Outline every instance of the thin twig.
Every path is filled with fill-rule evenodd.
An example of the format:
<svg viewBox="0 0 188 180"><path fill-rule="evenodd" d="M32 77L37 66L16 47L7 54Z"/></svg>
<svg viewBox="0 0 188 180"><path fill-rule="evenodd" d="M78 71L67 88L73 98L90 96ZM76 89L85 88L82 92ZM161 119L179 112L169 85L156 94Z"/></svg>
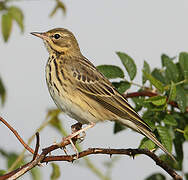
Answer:
<svg viewBox="0 0 188 180"><path fill-rule="evenodd" d="M39 132L36 132L36 147L34 153L32 162L33 161L36 159L36 158L38 154L39 147L40 145L39 144L40 140L39 136Z"/></svg>
<svg viewBox="0 0 188 180"><path fill-rule="evenodd" d="M26 150L25 148L20 154L18 157L8 170L8 172L10 172L18 165L16 164L20 164L18 163L21 162L24 157L24 152L25 154ZM40 128L37 128L36 132L39 132L46 127L49 123L49 121L45 121L38 127ZM35 137L35 135L36 133L32 135L27 142L28 145L30 145L32 141Z"/></svg>
<svg viewBox="0 0 188 180"><path fill-rule="evenodd" d="M13 132L13 133L17 138L19 141L25 148L26 149L33 154L34 154L34 150L28 146L20 136L16 130L7 122L0 116L0 121L4 124L5 124L6 127Z"/></svg>

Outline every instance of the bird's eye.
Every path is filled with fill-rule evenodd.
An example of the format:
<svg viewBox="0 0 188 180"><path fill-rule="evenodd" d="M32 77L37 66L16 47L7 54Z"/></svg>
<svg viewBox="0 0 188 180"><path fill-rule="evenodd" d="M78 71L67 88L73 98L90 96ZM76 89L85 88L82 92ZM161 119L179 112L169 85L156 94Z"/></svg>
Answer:
<svg viewBox="0 0 188 180"><path fill-rule="evenodd" d="M59 34L55 34L54 37L55 39L59 39L60 37L60 35Z"/></svg>

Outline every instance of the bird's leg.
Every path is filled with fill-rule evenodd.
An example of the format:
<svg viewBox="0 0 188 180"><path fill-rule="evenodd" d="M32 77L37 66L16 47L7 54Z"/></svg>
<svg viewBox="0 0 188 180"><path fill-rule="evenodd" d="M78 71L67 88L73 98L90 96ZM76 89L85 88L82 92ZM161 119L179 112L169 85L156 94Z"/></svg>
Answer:
<svg viewBox="0 0 188 180"><path fill-rule="evenodd" d="M78 131L82 128L82 124L78 122L78 123L72 125L71 128L72 134Z"/></svg>
<svg viewBox="0 0 188 180"><path fill-rule="evenodd" d="M64 140L68 140L71 144L75 152L76 152L77 158L78 160L78 150L76 148L74 143L75 143L74 139L72 138L74 138L80 134L81 133L83 133L85 136L85 131L90 128L92 128L95 124L96 123L92 123L87 126L83 128L82 129L78 123L72 126L71 127L73 131L74 132L70 135L64 138ZM80 129L76 131L75 128L76 130L79 126L80 128Z"/></svg>
<svg viewBox="0 0 188 180"><path fill-rule="evenodd" d="M90 123L89 125L73 133L65 138L67 140L71 139L80 134L81 133L85 132L86 130L95 126L95 123Z"/></svg>
<svg viewBox="0 0 188 180"><path fill-rule="evenodd" d="M78 123L75 124L71 126L72 134L80 130L81 130L82 126L82 124L78 122ZM80 134L78 135L73 138L72 139L73 143L74 142L74 138L76 142L78 139L80 144L84 139L86 135L85 131L83 131L81 136Z"/></svg>

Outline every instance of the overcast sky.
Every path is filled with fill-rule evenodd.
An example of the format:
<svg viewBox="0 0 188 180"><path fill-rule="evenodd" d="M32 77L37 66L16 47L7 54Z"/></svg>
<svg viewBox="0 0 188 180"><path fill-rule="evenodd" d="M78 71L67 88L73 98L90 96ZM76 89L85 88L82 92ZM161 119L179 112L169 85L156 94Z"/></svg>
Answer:
<svg viewBox="0 0 188 180"><path fill-rule="evenodd" d="M1 111L3 116L20 134L26 140L31 136L40 125L44 119L48 108L56 107L55 106L49 95L45 81L45 66L48 56L48 54L41 40L29 34L31 31L45 31L57 27L67 28L74 33L79 43L83 54L96 65L103 64L114 64L122 66L115 52L120 51L126 52L134 59L138 69L137 76L135 82L141 81L141 70L144 60L148 61L151 67L160 67L160 57L163 52L171 56L175 56L182 51L188 51L188 0L98 0L93 1L83 0L64 0L68 11L65 17L60 11L52 18L47 17L55 4L52 0L27 0L14 3L18 6L23 9L25 17L25 31L22 36L19 29L14 22L13 29L9 42L5 44L1 35L0 44L0 74L6 86L7 92L7 98L5 106ZM100 123L93 128L87 131L87 136L85 140L82 144L85 149L89 147L120 148L137 148L142 136L130 130L124 131L115 135L112 134L113 124L109 122L104 123ZM113 170L112 177L119 180L129 179L140 180L154 172L164 172L161 168L157 167L151 159L142 155L135 158L135 160L126 156L121 158L115 166ZM66 180L75 178L84 179L97 180L97 177L81 165L73 163L60 162L62 178ZM0 125L0 146L9 151L13 150L20 152L24 149L6 127ZM55 141L59 141L61 138L58 133L51 128L47 127L41 134L41 148L51 145ZM98 167L103 168L103 162L109 160L109 157L104 155L98 155L91 157ZM62 116L63 122L69 132L70 126L76 122L66 116ZM51 168L49 164L40 169L44 172L46 172L43 179L48 179ZM188 152L185 151L185 172L188 171ZM0 169L4 167L2 160L0 163ZM25 175L22 179L29 179L29 175ZM188 143L183 147L188 149Z"/></svg>

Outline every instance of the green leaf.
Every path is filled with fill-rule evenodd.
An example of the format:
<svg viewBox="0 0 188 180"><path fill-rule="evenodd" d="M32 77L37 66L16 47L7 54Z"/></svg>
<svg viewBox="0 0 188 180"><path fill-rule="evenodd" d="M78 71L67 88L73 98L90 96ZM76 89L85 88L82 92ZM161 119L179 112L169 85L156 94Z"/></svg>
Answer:
<svg viewBox="0 0 188 180"><path fill-rule="evenodd" d="M181 69L182 69L184 76L185 79L188 79L188 53L187 52L183 52L181 53L180 53L179 57L179 61Z"/></svg>
<svg viewBox="0 0 188 180"><path fill-rule="evenodd" d="M113 133L116 134L116 133L121 131L125 129L126 129L126 127L120 123L119 122L115 122L114 125Z"/></svg>
<svg viewBox="0 0 188 180"><path fill-rule="evenodd" d="M0 2L0 11L5 10L6 9L5 2L1 1Z"/></svg>
<svg viewBox="0 0 188 180"><path fill-rule="evenodd" d="M159 173L154 173L156 174L153 174L145 179L146 180L166 180L165 176L163 174Z"/></svg>
<svg viewBox="0 0 188 180"><path fill-rule="evenodd" d="M24 17L23 13L21 9L15 6L12 6L8 8L8 12L17 23L19 26L21 30L22 33L24 31L24 27L23 22Z"/></svg>
<svg viewBox="0 0 188 180"><path fill-rule="evenodd" d="M156 128L155 123L156 118L155 120L154 116L155 118L155 112L154 112L149 109L148 110L144 112L142 117L144 121L145 122L149 125L153 132Z"/></svg>
<svg viewBox="0 0 188 180"><path fill-rule="evenodd" d="M133 80L136 75L137 70L136 65L134 62L134 61L131 57L124 53L120 52L116 52L116 53L119 57L122 63L126 69L129 75L131 80Z"/></svg>
<svg viewBox="0 0 188 180"><path fill-rule="evenodd" d="M170 82L171 80L175 82L177 82L179 74L178 75L178 70L176 65L173 63L172 59L170 59L167 55L163 54L161 57L162 61L162 65L166 67L166 72L165 70L166 77L169 81Z"/></svg>
<svg viewBox="0 0 188 180"><path fill-rule="evenodd" d="M0 170L0 176L4 175L5 173L6 175L6 171L4 170Z"/></svg>
<svg viewBox="0 0 188 180"><path fill-rule="evenodd" d="M188 173L185 173L186 180L188 180Z"/></svg>
<svg viewBox="0 0 188 180"><path fill-rule="evenodd" d="M160 137L162 143L166 148L170 153L172 150L172 138L169 132L167 127L159 126L157 126L157 130Z"/></svg>
<svg viewBox="0 0 188 180"><path fill-rule="evenodd" d="M66 12L66 9L65 4L60 1L61 0L56 0L56 5L50 14L50 17L53 17L56 13L58 9L62 10L62 11L65 16Z"/></svg>
<svg viewBox="0 0 188 180"><path fill-rule="evenodd" d="M33 180L41 180L42 179L41 174L41 173L38 167L35 167L31 169L30 172Z"/></svg>
<svg viewBox="0 0 188 180"><path fill-rule="evenodd" d="M145 102L150 102L155 105L158 106L164 105L166 102L166 97L164 96L153 96L155 97L151 97L145 100Z"/></svg>
<svg viewBox="0 0 188 180"><path fill-rule="evenodd" d="M49 110L47 114L47 118L51 119L49 120L49 124L54 128L60 132L62 131L62 126L61 122L58 117L61 111L58 109L53 109Z"/></svg>
<svg viewBox="0 0 188 180"><path fill-rule="evenodd" d="M145 99L144 97L133 97L132 100L134 102L135 106L134 108L136 112L140 111L144 106L143 107L143 103Z"/></svg>
<svg viewBox="0 0 188 180"><path fill-rule="evenodd" d="M177 122L173 116L168 114L166 115L165 116L165 117L163 121L165 124L173 126L177 126Z"/></svg>
<svg viewBox="0 0 188 180"><path fill-rule="evenodd" d="M8 13L4 14L3 13L1 22L2 34L5 42L9 41L8 40L12 29L12 16Z"/></svg>
<svg viewBox="0 0 188 180"><path fill-rule="evenodd" d="M180 85L176 87L176 99L179 109L180 107L181 112L183 112L183 114L186 110L186 94L182 86L181 87Z"/></svg>
<svg viewBox="0 0 188 180"><path fill-rule="evenodd" d="M152 71L151 75L158 80L164 84L166 84L165 78L163 72L159 69L156 68Z"/></svg>
<svg viewBox="0 0 188 180"><path fill-rule="evenodd" d="M141 142L139 146L140 149L146 149L151 150L155 149L156 146L155 143L154 143L149 139L145 137L141 140Z"/></svg>
<svg viewBox="0 0 188 180"><path fill-rule="evenodd" d="M0 93L1 101L2 105L4 105L6 97L6 91L3 83L0 77Z"/></svg>
<svg viewBox="0 0 188 180"><path fill-rule="evenodd" d="M17 154L13 152L9 153L8 153L6 157L7 157L7 168L10 168L12 165L16 160L18 158L18 154ZM18 164L17 165L15 168L17 168L24 164L24 161L23 160Z"/></svg>
<svg viewBox="0 0 188 180"><path fill-rule="evenodd" d="M52 169L51 180L57 180L60 176L61 174L60 169L58 165L54 163L51 163L52 167Z"/></svg>
<svg viewBox="0 0 188 180"><path fill-rule="evenodd" d="M164 92L164 86L161 82L156 79L150 74L144 71L143 72L143 73L147 80L148 79L151 83L153 85L162 93Z"/></svg>
<svg viewBox="0 0 188 180"><path fill-rule="evenodd" d="M178 166L175 168L178 170L182 170L183 160L184 155L183 148L183 144L185 140L183 135L178 132L175 133L174 145L176 154L176 158L178 162Z"/></svg>
<svg viewBox="0 0 188 180"><path fill-rule="evenodd" d="M116 89L117 89L119 93L123 94L126 90L130 88L131 84L129 82L125 81L122 81L118 82L114 82L112 83Z"/></svg>
<svg viewBox="0 0 188 180"><path fill-rule="evenodd" d="M188 126L187 124L184 130L184 136L187 141L188 141Z"/></svg>
<svg viewBox="0 0 188 180"><path fill-rule="evenodd" d="M173 101L175 100L176 96L176 85L172 82L174 81L171 81L170 90L168 101L168 102Z"/></svg>
<svg viewBox="0 0 188 180"><path fill-rule="evenodd" d="M120 67L112 65L100 65L98 66L97 67L97 68L106 78L111 79L120 78L124 78L124 73L122 69Z"/></svg>
<svg viewBox="0 0 188 180"><path fill-rule="evenodd" d="M143 71L147 72L149 75L151 71L150 72L150 67L148 63L145 61L144 62ZM146 80L145 76L142 76L142 83L144 84L145 83L147 79Z"/></svg>

